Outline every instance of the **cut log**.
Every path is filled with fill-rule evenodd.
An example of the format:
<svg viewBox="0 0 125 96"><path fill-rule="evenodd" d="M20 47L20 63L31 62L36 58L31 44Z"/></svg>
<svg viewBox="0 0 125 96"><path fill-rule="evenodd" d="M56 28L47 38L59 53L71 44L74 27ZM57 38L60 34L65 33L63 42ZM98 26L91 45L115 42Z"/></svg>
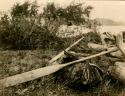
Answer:
<svg viewBox="0 0 125 96"><path fill-rule="evenodd" d="M121 52L124 57L125 60L125 43L123 41L123 33L121 32L119 32L116 37L116 43Z"/></svg>
<svg viewBox="0 0 125 96"><path fill-rule="evenodd" d="M89 59L94 58L98 56L100 56L111 52L119 50L115 47L111 48L110 50L106 51L104 51L100 53L93 55L83 58L82 58L78 60L73 61L68 63L62 64L50 65L52 66L45 67L38 69L27 72L13 76L8 77L4 79L0 80L0 88L2 88L2 89L6 87L12 86L17 84L26 82L32 80L37 79L37 78L45 76L53 73L58 71L63 68L67 66L81 62Z"/></svg>
<svg viewBox="0 0 125 96"><path fill-rule="evenodd" d="M112 76L116 79L123 82L124 84L125 82L125 62L116 62L114 66L109 67L109 71L111 75ZM118 47L119 48L121 53L122 53L123 59L124 61L125 59L125 44L123 42L123 32L122 34L121 32L117 34L116 39L116 43Z"/></svg>
<svg viewBox="0 0 125 96"><path fill-rule="evenodd" d="M109 68L109 72L111 75L113 77L117 80L122 82L125 83L125 62L116 62L114 66L110 66Z"/></svg>
<svg viewBox="0 0 125 96"><path fill-rule="evenodd" d="M61 52L49 61L50 64L57 60L58 59L62 56L64 55L64 51ZM66 47L65 51L68 51L77 44L85 37L81 37L80 39L75 42L67 48Z"/></svg>
<svg viewBox="0 0 125 96"><path fill-rule="evenodd" d="M92 43L88 43L88 47L91 48L98 50L104 50L108 48L107 46L99 44Z"/></svg>
<svg viewBox="0 0 125 96"><path fill-rule="evenodd" d="M108 49L108 47L104 45L92 43L88 43L88 47L91 48L98 50L103 50ZM111 52L110 55L114 57L121 58L123 58L123 55L121 51L119 50L115 52Z"/></svg>
<svg viewBox="0 0 125 96"><path fill-rule="evenodd" d="M116 37L116 42L117 46L120 50L115 52L109 53L113 56L118 58L122 58L125 62L125 43L123 41L123 33L121 32L119 32Z"/></svg>

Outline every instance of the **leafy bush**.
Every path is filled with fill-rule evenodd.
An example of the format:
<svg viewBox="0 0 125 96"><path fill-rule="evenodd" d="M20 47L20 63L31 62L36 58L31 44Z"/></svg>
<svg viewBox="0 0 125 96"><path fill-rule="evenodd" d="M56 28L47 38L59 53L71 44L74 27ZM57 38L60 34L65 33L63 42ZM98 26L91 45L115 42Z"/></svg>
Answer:
<svg viewBox="0 0 125 96"><path fill-rule="evenodd" d="M0 40L1 46L4 46L4 48L13 49L34 49L38 48L47 49L52 49L59 50L64 48L68 46L73 41L72 38L68 39L63 39L57 36L56 34L60 25L64 24L71 25L69 24L81 25L81 24L88 26L87 24L90 24L89 16L92 8L91 6L86 6L83 8L81 4L77 5L70 5L65 8L57 7L56 7L54 3L48 4L47 5L47 6L43 8L43 13L38 13L38 6L36 2L31 3L27 2L20 4L18 3L12 7L10 14L10 16L9 17L6 13L2 18L1 16L0 25ZM44 22L41 21L43 20Z"/></svg>
<svg viewBox="0 0 125 96"><path fill-rule="evenodd" d="M2 26L0 27L4 27L0 29L1 33L0 34L1 43L8 47L8 48L15 49L32 49L40 47L41 48L46 49L51 47L54 46L54 42L56 46L57 41L59 41L58 37L57 37L49 32L49 31L45 26L41 27L39 25L33 24L35 25L31 24L35 21L30 21L25 19L25 18L17 18L15 19L10 22L10 20L8 20L9 24L5 24Z"/></svg>

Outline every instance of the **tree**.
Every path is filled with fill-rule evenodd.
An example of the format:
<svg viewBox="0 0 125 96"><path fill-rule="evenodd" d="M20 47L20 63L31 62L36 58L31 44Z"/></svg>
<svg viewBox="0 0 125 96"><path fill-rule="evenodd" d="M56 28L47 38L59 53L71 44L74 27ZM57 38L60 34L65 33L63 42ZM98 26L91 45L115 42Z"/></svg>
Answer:
<svg viewBox="0 0 125 96"><path fill-rule="evenodd" d="M25 2L22 4L18 4L20 3L15 4L12 8L10 17L9 18L6 14L5 16L1 18L0 25L0 41L10 48L15 49L33 49L39 47L45 49L49 48L54 49L62 49L62 47L65 47L73 41L67 42L65 38L65 40L57 36L58 28L63 24L72 25L87 25L87 27L89 22L90 24L89 16L92 9L92 7L88 6L84 6L83 8L82 4L74 5L70 5L65 8L55 6L55 5L56 4L52 3L47 4L47 6L43 8L43 13L38 14L38 7L37 2L29 3L31 2ZM42 26L41 21L42 20L44 20L44 24Z"/></svg>
<svg viewBox="0 0 125 96"><path fill-rule="evenodd" d="M93 8L94 7L88 6L83 6L85 7L81 6L84 4L70 5L65 8L57 7L56 7L54 3L49 3L44 9L43 15L46 20L51 21L51 22L56 20L56 21L60 22L60 18L62 22L63 20L63 23L67 23L65 24L70 25L74 24L77 25L83 24L83 25L87 23L90 15L90 13Z"/></svg>
<svg viewBox="0 0 125 96"><path fill-rule="evenodd" d="M15 17L24 16L26 17L31 16L36 16L38 11L38 7L36 2L31 3L31 4L28 2L23 2L25 3L21 4L18 3L13 6L11 10L11 16Z"/></svg>

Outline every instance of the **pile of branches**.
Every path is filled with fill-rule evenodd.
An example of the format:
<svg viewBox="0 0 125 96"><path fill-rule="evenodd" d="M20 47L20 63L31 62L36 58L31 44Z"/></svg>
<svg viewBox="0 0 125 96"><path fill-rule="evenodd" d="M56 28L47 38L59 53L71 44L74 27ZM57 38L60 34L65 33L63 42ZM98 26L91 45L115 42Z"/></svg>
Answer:
<svg viewBox="0 0 125 96"><path fill-rule="evenodd" d="M56 73L56 81L60 82L70 87L71 88L81 90L86 90L91 89L95 87L101 83L106 81L108 79L106 78L111 79L113 78L112 74L111 69L112 71L111 66L115 67L115 62L119 61L123 61L123 58L115 58L117 57L121 57L115 52L112 53L110 53L97 57L74 64L64 68ZM60 59L60 63L63 64L74 61L75 60L79 60L79 59L84 57L91 56L91 55L99 53L99 52L107 50L107 48L111 47L112 46L116 46L115 40L116 41L114 36L110 36L110 39L108 36L112 34L106 33L102 34L107 37L103 38L102 38L103 36L96 33L89 33L85 35L85 39L78 45L70 51L65 51L64 54L63 58ZM122 55L121 52L120 55ZM111 70L110 71L109 70L110 68ZM102 42L103 41L105 42ZM116 77L116 74L115 75ZM110 73L111 72L111 74Z"/></svg>
<svg viewBox="0 0 125 96"><path fill-rule="evenodd" d="M93 38L92 36L88 34L85 36L84 36L75 42L63 51L50 60L49 64L53 64L52 65L40 68L30 71L12 76L5 78L0 80L0 88L3 88L16 85L22 83L36 79L50 74L55 73L56 77L56 81L60 81L61 83L65 84L70 87L82 90L83 89L90 89L94 87L105 80L107 76L108 77L112 77L116 79L121 82L125 83L125 62L124 64L125 56L125 45L123 41L123 36L122 32L120 32L115 36L113 36L109 34L98 34L96 33ZM60 60L58 59L61 57L60 62L62 64L60 64L54 61ZM84 41L80 43L78 46L78 43L83 40ZM77 45L76 48L73 49L74 46ZM72 51L68 51L71 49L72 48ZM55 62L56 64L53 63ZM76 51L77 49L77 53Z"/></svg>

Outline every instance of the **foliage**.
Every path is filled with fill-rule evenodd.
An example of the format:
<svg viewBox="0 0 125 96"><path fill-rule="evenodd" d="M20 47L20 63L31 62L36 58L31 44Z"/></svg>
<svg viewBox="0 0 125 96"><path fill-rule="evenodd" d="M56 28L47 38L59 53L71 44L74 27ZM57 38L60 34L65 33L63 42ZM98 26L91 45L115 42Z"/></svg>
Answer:
<svg viewBox="0 0 125 96"><path fill-rule="evenodd" d="M46 19L50 21L57 20L58 22L61 18L61 22L62 20L64 24L66 23L67 25L71 25L73 24L78 25L82 24L85 25L89 19L90 13L93 8L94 7L88 6L83 6L85 7L81 6L84 4L72 5L70 5L65 8L59 7L57 7L53 4L55 3L50 3L52 4L48 4L44 9L44 10L43 14Z"/></svg>
<svg viewBox="0 0 125 96"><path fill-rule="evenodd" d="M27 16L25 17L32 16L36 16L38 11L37 7L39 7L35 4L37 3L35 2L31 4L28 2L23 2L25 3L21 4L18 3L12 7L11 14L12 17L23 16Z"/></svg>
<svg viewBox="0 0 125 96"><path fill-rule="evenodd" d="M1 31L0 36L1 42L9 48L14 49L32 49L40 47L44 49L49 48L51 47L49 46L54 46L55 46L57 41L58 41L58 37L57 37L54 35L49 33L48 29L44 28L46 27L41 27L39 24L38 26L36 21L34 21L30 20L30 21L24 18L17 18L13 19L10 23L10 20L8 18L6 22L9 22L7 25L7 23L3 24L2 28L0 30ZM4 20L6 19L4 16ZM55 45L54 45L54 41L55 41Z"/></svg>
<svg viewBox="0 0 125 96"><path fill-rule="evenodd" d="M56 34L60 26L60 25L64 24L69 25L86 25L86 27L90 26L90 22L89 18L90 12L92 9L92 7L90 6L86 6L82 7L82 4L74 5L70 5L65 8L55 6L55 4L54 3L50 3L46 5L43 9L43 13L39 13L38 11L38 7L37 2L29 3L31 2L26 2L22 4L20 4L18 3L13 6L10 13L10 16L6 14L2 17L1 16L0 25L0 40L1 46L5 47L3 48L14 49L37 49L35 48L50 49L61 50L66 47L70 45L73 41L72 38L68 39L63 39L57 36ZM76 39L75 37L74 40Z"/></svg>

